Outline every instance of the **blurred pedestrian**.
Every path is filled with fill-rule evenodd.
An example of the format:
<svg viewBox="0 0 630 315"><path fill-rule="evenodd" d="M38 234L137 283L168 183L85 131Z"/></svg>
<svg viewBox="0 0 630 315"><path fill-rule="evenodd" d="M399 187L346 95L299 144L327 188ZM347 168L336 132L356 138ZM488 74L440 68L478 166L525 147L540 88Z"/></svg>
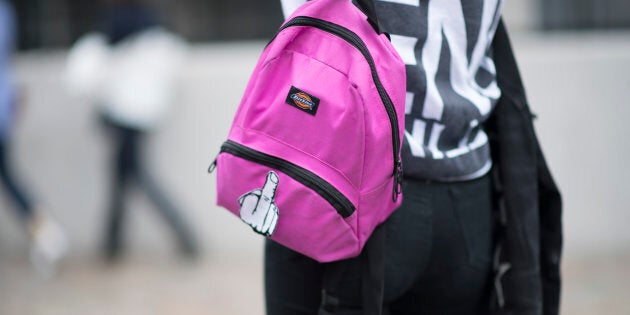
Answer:
<svg viewBox="0 0 630 315"><path fill-rule="evenodd" d="M133 183L137 184L147 195L157 211L174 231L180 248L183 254L195 256L198 250L194 236L175 206L147 171L141 157L141 150L148 136L164 118L176 92L176 72L182 61L185 45L179 37L162 27L155 12L141 1L122 0L108 2L104 20L99 32L87 34L76 43L69 55L68 68L70 83L75 90L88 96L102 107L101 119L114 140L114 153L111 170L112 182L108 216L105 228L104 251L106 258L115 259L121 254L123 247L123 234L126 212L125 200Z"/></svg>
<svg viewBox="0 0 630 315"><path fill-rule="evenodd" d="M18 213L20 218L24 223L29 235L31 245L30 258L34 267L45 275L51 275L55 270L56 263L66 254L68 247L66 236L59 224L48 215L44 213L40 206L35 204L22 185L19 184L10 160L11 134L16 114L20 103L16 87L13 83L10 70L12 54L15 46L16 26L15 13L13 8L6 0L0 0L0 179L3 186Z"/></svg>

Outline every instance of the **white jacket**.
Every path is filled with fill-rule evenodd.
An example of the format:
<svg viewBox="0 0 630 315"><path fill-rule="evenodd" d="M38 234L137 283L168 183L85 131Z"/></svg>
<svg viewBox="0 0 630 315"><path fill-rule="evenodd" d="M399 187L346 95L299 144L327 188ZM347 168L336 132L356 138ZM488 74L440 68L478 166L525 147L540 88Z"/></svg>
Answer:
<svg viewBox="0 0 630 315"><path fill-rule="evenodd" d="M67 80L72 91L85 97L103 106L103 112L114 121L125 126L145 130L153 127L163 119L176 95L177 87L178 71L184 58L185 44L179 37L161 28L152 28L133 35L113 47L108 46L105 36L101 34L88 34L78 41L69 53L67 63Z"/></svg>

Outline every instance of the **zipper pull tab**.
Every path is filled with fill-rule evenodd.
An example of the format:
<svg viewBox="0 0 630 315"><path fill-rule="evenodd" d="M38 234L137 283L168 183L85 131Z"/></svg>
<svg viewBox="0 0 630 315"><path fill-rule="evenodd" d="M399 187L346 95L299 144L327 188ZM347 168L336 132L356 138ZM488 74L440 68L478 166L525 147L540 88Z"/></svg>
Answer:
<svg viewBox="0 0 630 315"><path fill-rule="evenodd" d="M216 168L217 164L217 159L216 157L210 165L207 171L209 174L213 173Z"/></svg>
<svg viewBox="0 0 630 315"><path fill-rule="evenodd" d="M397 202L399 196L402 192L402 163L400 159L398 159L395 163L394 177L393 202Z"/></svg>

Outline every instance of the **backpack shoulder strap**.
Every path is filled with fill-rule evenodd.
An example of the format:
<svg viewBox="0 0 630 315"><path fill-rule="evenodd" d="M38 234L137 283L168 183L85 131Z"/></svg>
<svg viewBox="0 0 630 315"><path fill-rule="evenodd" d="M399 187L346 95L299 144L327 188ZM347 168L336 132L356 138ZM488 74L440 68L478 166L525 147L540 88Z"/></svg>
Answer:
<svg viewBox="0 0 630 315"><path fill-rule="evenodd" d="M352 2L367 15L368 21L373 27L379 35L384 33L380 24L378 20L378 17L376 13L374 2L373 0L353 0Z"/></svg>

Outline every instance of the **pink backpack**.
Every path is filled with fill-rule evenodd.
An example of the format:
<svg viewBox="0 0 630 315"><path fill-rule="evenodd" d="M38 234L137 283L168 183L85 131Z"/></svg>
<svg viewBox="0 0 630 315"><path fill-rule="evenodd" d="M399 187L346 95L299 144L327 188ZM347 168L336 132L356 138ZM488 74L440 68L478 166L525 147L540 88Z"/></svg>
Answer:
<svg viewBox="0 0 630 315"><path fill-rule="evenodd" d="M255 231L320 262L328 262L357 256L376 226L384 221L401 203L401 164L400 153L403 128L406 84L405 66L385 34L378 33L362 11L348 0L313 0L300 7L287 21L263 52L251 77L233 122L229 135L211 169L217 171L217 203L238 216Z"/></svg>

